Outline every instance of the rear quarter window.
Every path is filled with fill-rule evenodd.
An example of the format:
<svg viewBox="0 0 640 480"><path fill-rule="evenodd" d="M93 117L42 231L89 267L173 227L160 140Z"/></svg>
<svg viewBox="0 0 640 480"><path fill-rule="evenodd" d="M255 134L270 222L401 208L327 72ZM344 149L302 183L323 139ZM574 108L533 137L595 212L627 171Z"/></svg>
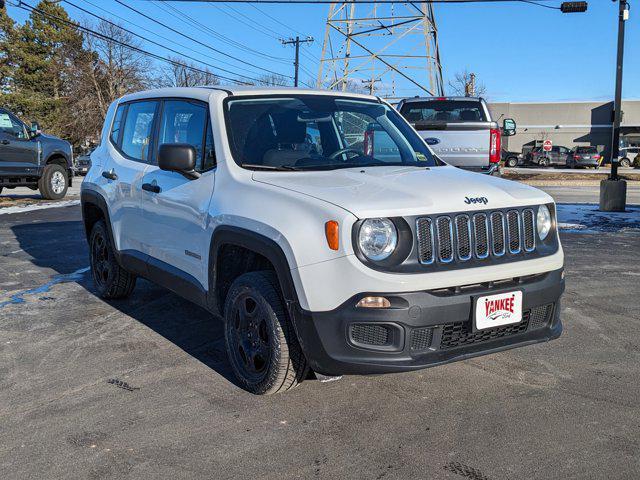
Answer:
<svg viewBox="0 0 640 480"><path fill-rule="evenodd" d="M122 124L123 116L126 106L126 104L122 104L117 108L112 125L110 136L111 141L114 145L118 145L121 128Z"/></svg>

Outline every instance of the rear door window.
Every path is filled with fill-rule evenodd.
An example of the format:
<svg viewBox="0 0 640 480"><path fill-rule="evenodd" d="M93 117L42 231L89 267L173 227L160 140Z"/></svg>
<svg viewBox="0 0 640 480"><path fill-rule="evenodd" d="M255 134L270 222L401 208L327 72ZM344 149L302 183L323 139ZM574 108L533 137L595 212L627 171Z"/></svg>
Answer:
<svg viewBox="0 0 640 480"><path fill-rule="evenodd" d="M149 153L154 121L158 110L158 101L140 101L129 104L124 124L120 149L130 159L143 162L149 162Z"/></svg>
<svg viewBox="0 0 640 480"><path fill-rule="evenodd" d="M466 122L485 122L487 119L481 102L472 100L432 100L421 102L410 102L403 105L401 109L401 113L410 123L429 122L441 122L445 123Z"/></svg>

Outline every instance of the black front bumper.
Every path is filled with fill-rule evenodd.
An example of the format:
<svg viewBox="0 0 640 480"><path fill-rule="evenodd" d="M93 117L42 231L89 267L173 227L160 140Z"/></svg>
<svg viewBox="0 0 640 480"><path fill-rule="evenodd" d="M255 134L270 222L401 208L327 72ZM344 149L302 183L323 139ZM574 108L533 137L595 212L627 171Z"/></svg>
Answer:
<svg viewBox="0 0 640 480"><path fill-rule="evenodd" d="M356 304L367 292L354 297L333 311L325 312L307 312L298 308L293 313L299 340L313 370L324 375L358 374L373 374L414 370L452 362L516 347L552 340L561 336L560 297L565 289L563 269L539 275L459 288L396 294L378 294L390 300L392 308L382 309L355 308ZM471 324L474 298L515 290L523 291L523 319L521 323L474 332Z"/></svg>

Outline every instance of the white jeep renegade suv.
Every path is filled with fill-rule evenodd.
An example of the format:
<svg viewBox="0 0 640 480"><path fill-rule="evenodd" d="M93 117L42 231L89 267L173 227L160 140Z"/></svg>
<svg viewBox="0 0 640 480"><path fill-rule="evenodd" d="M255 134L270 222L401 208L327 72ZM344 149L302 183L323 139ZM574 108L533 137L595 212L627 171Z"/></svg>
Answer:
<svg viewBox="0 0 640 480"><path fill-rule="evenodd" d="M559 300L564 288L563 253L557 234L554 203L547 194L525 185L468 172L443 164L395 109L378 98L354 94L293 89L200 88L155 90L125 96L109 107L100 145L91 156L91 168L82 185L82 207L96 289L103 298L122 298L132 294L137 276L149 279L223 317L229 361L241 384L251 392L263 394L290 389L306 377L310 369L324 375L396 372L427 367L557 338L562 332Z"/></svg>

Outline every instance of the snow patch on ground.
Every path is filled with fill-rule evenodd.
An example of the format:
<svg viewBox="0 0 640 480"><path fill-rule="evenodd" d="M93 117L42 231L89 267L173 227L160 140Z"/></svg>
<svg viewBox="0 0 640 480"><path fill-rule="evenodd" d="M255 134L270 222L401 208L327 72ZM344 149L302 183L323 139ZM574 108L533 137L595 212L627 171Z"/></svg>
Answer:
<svg viewBox="0 0 640 480"><path fill-rule="evenodd" d="M575 231L583 233L611 232L630 231L640 232L640 206L627 206L626 212L601 212L596 204L557 204L558 228L564 231Z"/></svg>
<svg viewBox="0 0 640 480"><path fill-rule="evenodd" d="M19 206L15 206L0 208L0 215L6 214L23 213L31 211L53 208L65 207L79 205L81 200L67 200L65 201L41 203Z"/></svg>

